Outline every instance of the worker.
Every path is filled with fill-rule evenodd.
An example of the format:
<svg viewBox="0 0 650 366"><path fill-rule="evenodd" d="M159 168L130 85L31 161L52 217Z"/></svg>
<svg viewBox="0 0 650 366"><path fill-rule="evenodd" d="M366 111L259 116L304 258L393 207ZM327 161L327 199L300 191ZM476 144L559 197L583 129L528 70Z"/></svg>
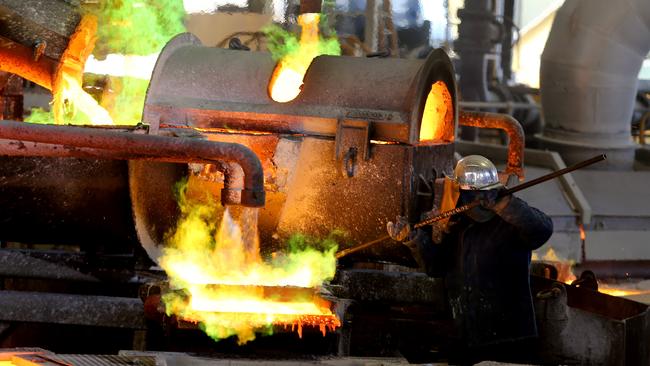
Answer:
<svg viewBox="0 0 650 366"><path fill-rule="evenodd" d="M522 199L509 195L499 195L505 189L499 180L496 168L487 158L477 155L470 155L458 161L452 179L458 188L457 207L479 200L481 205L453 217L444 225L437 222L426 229L413 230L403 217L388 225L388 231L392 238L405 244L410 250L419 266L431 276L444 278L450 308L457 334L453 342L451 358L460 356L464 363L471 363L494 358L494 353L516 349L511 342L534 338L537 333L530 286L529 271L532 250L539 248L549 239L553 230L552 220L542 212L527 205Z"/></svg>

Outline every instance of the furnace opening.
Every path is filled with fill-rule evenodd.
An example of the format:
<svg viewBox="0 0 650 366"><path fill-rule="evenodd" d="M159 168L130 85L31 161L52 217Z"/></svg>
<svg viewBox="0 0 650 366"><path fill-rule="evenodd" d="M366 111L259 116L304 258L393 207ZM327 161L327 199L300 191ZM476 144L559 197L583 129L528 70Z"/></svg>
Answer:
<svg viewBox="0 0 650 366"><path fill-rule="evenodd" d="M454 126L452 97L446 85L443 81L437 81L432 86L426 100L421 122L419 138L420 142L452 142L454 139Z"/></svg>

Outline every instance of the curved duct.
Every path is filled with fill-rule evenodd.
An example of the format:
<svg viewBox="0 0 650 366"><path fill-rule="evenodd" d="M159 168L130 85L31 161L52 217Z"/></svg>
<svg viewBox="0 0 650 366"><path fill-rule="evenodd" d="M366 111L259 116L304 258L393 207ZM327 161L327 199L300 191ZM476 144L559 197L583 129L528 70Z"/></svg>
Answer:
<svg viewBox="0 0 650 366"><path fill-rule="evenodd" d="M604 167L611 169L631 169L634 161L634 145L631 139L631 123L639 71L645 57L650 49L650 0L567 0L557 13L541 59L540 82L545 126L540 138L545 147L560 152L567 163L573 163L598 153L607 152L609 164Z"/></svg>

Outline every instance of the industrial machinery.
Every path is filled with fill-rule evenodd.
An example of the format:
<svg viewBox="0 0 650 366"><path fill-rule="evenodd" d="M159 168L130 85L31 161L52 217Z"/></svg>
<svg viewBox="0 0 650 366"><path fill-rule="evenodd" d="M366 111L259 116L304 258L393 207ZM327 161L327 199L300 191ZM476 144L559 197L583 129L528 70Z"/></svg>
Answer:
<svg viewBox="0 0 650 366"><path fill-rule="evenodd" d="M134 127L33 125L14 121L0 121L0 243L0 276L4 279L0 300L0 346L20 346L38 339L28 329L35 324L58 325L52 329L40 328L40 345L62 352L78 347L95 352L114 352L120 348L245 352L262 349L273 352L376 356L402 355L413 361L444 359L443 349L453 332L442 278L430 278L414 269L408 251L389 240L338 262L335 277L321 287L218 283L228 290L250 290L280 301L295 294L328 308L331 323L306 331L302 342L279 321L275 335L238 348L232 339L215 344L197 329L197 324L167 310L164 299L171 293L186 297L185 288L175 288L160 268L169 236L184 215L176 189L179 181L221 203L219 210L259 209L259 251L257 258L271 261L281 256L293 234L323 239L336 230L342 234L338 243L341 250L383 235L387 221L400 214L417 223L425 212L442 207L442 178L453 166L457 125L502 129L508 138L501 180L509 182L524 178L524 137L522 128L511 116L460 111L453 65L444 50L433 50L424 60L319 56L311 60L296 98L282 104L268 94L278 63L269 53L204 47L193 34L181 34L171 40L159 56L147 93L142 124ZM650 333L648 306L557 282L547 267L533 283L542 336L533 351L516 355L519 360L553 362L570 359L575 362L650 365L650 348L634 341ZM89 44L91 37L76 36L83 19L71 13L68 1L52 1L48 10L68 21L62 30L24 9L34 9L34 3L4 1L0 13L5 15L0 32L7 40L0 52L0 68L32 80L50 80L51 90L72 41ZM594 338L576 338L586 324ZM304 1L303 13L315 11L314 1ZM24 38L34 28L44 39ZM88 48L74 59L83 64ZM67 336L67 343L55 338L56 331ZM119 336L122 342L101 342ZM215 286L207 280L198 285Z"/></svg>

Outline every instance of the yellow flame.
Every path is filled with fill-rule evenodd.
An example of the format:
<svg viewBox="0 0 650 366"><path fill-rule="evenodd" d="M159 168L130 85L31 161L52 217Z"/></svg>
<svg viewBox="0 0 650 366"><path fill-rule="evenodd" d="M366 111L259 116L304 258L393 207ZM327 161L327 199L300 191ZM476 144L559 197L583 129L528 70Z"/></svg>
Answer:
<svg viewBox="0 0 650 366"><path fill-rule="evenodd" d="M113 121L107 110L100 106L98 102L90 95L83 90L80 82L74 77L66 73L65 72L62 76L61 88L54 98L60 98L64 106L67 106L72 109L74 115L75 109L79 109L83 113L89 118L89 122L93 125L112 125ZM63 122L65 122L63 117L60 117Z"/></svg>
<svg viewBox="0 0 650 366"><path fill-rule="evenodd" d="M421 142L432 141L441 141L448 142L453 141L454 128L453 123L453 112L452 99L448 89L444 82L438 81L433 84L426 100L421 123L419 139Z"/></svg>
<svg viewBox="0 0 650 366"><path fill-rule="evenodd" d="M277 102L285 103L295 99L300 93L303 82L303 78L313 59L319 55L319 31L318 26L321 14L312 13L298 15L298 22L302 29L299 44L299 48L298 52L290 54L283 58L277 65L269 84L269 93L272 99Z"/></svg>
<svg viewBox="0 0 650 366"><path fill-rule="evenodd" d="M106 125L113 124L112 119L107 111L90 95L82 89L82 78L84 66L95 45L96 38L97 20L95 16L87 15L82 18L71 38L62 56L55 77L52 89L53 97L53 109L55 122L60 124L66 122L64 116L66 111L74 113L77 108L88 117L91 124L96 125Z"/></svg>
<svg viewBox="0 0 650 366"><path fill-rule="evenodd" d="M91 55L85 65L84 72L100 75L108 75L122 77L131 77L146 80L151 78L152 72L159 54L154 54L146 56L114 54L109 54L102 60L98 60Z"/></svg>
<svg viewBox="0 0 650 366"><path fill-rule="evenodd" d="M296 326L301 334L303 325L316 325L323 331L339 326L341 321L332 313L329 303L308 290L308 295L291 295L279 298L265 294L264 287L316 288L334 275L336 263L334 255L336 247L324 252L311 249L290 252L283 256L276 256L269 264L260 257L257 230L257 209L244 209L240 219L241 226L233 218L227 208L224 213L219 227L210 223L214 214L209 206L194 206L186 215L171 238L172 247L166 249L159 263L169 276L171 285L180 289L184 289L184 293L171 292L163 297L168 313L174 314L187 321L201 323L205 331L216 340L235 335L242 344L255 338L255 331L274 324Z"/></svg>

